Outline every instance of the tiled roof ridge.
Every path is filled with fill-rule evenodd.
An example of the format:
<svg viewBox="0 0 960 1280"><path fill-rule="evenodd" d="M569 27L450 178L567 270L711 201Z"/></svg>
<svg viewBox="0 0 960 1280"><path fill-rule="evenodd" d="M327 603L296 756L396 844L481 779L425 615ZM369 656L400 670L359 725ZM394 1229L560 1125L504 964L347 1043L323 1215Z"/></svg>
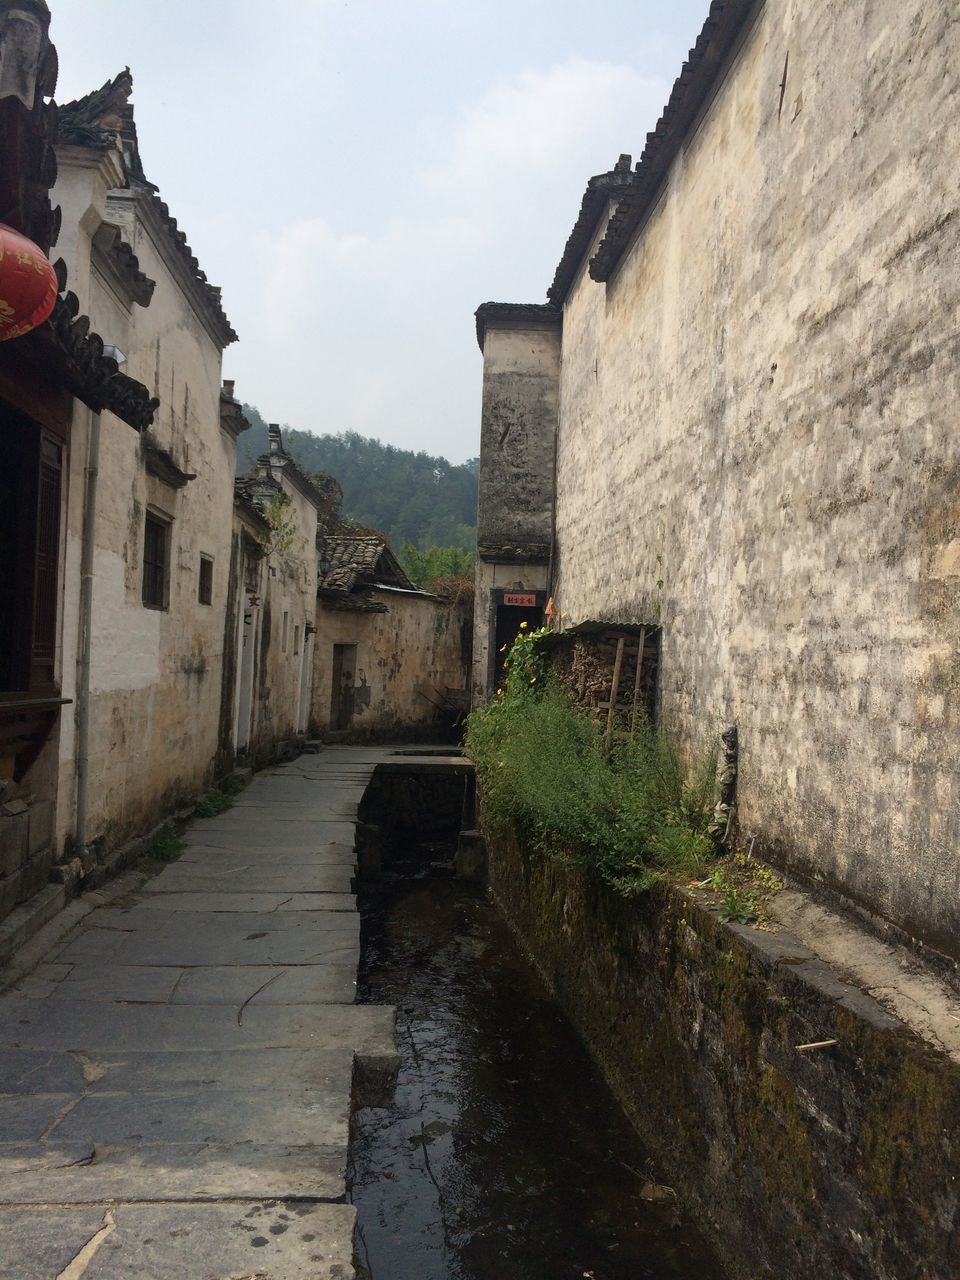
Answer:
<svg viewBox="0 0 960 1280"><path fill-rule="evenodd" d="M94 244L111 259L115 270L127 285L134 300L143 306L149 305L156 283L141 270L138 258L131 246L123 237L121 228L104 221L98 229L94 237Z"/></svg>
<svg viewBox="0 0 960 1280"><path fill-rule="evenodd" d="M538 325L548 325L559 324L562 319L562 311L551 303L509 303L489 301L481 304L475 311L477 340L482 352L486 329L489 321L504 320L519 324L526 322Z"/></svg>
<svg viewBox="0 0 960 1280"><path fill-rule="evenodd" d="M547 296L552 305L562 306L585 254L588 250L611 195L629 189L636 179L631 167L631 155L621 154L614 169L590 178L583 196L578 217L567 241Z"/></svg>
<svg viewBox="0 0 960 1280"><path fill-rule="evenodd" d="M84 146L107 150L115 147L118 130L106 128L102 123L103 117L111 106L125 124L133 125L133 109L128 100L134 86L130 67L125 67L121 72L98 88L77 99L58 105L59 142L66 144Z"/></svg>
<svg viewBox="0 0 960 1280"><path fill-rule="evenodd" d="M140 193L151 203L175 251L181 259L198 291L223 347L237 340L237 335L223 309L220 288L211 284L201 267L176 219L154 185L145 176L140 155L133 105L129 100L133 87L132 73L128 67L98 89L59 108L59 139L61 143L106 151L116 147L118 134L129 145L121 148L128 189ZM120 118L120 129L103 126L103 118L111 113Z"/></svg>
<svg viewBox="0 0 960 1280"><path fill-rule="evenodd" d="M325 498L310 476L293 456L288 453L283 443L282 432L278 424L268 424L269 451L257 457L257 465L268 470L276 470L289 473L295 486L313 503L319 513L324 509Z"/></svg>
<svg viewBox="0 0 960 1280"><path fill-rule="evenodd" d="M104 354L104 344L99 335L92 331L89 317L80 314L79 302L75 293L66 290L67 270L62 258L54 264L59 293L48 325L67 361L68 377L82 401L97 412L107 409L139 431L151 425L160 400L151 397L146 386L122 373L115 359Z"/></svg>
<svg viewBox="0 0 960 1280"><path fill-rule="evenodd" d="M613 214L603 239L589 265L590 277L601 283L609 279L627 248L634 233L653 204L662 182L747 22L758 9L757 0L711 0L710 10L696 41L674 84L668 101L653 131L648 133L644 149L635 167L634 180Z"/></svg>
<svg viewBox="0 0 960 1280"><path fill-rule="evenodd" d="M349 592L358 586L370 587L375 585L377 568L382 562L387 571L384 577L396 579L395 585L405 589L415 589L383 537L364 535L355 537L333 534L318 539L319 560L328 566L318 577L318 591Z"/></svg>
<svg viewBox="0 0 960 1280"><path fill-rule="evenodd" d="M218 330L221 341L225 347L239 339L231 324L222 306L222 288L211 284L188 243L186 235L179 227L176 219L170 212L169 208L152 185L143 183L146 196L152 203L164 225L170 239L198 287Z"/></svg>

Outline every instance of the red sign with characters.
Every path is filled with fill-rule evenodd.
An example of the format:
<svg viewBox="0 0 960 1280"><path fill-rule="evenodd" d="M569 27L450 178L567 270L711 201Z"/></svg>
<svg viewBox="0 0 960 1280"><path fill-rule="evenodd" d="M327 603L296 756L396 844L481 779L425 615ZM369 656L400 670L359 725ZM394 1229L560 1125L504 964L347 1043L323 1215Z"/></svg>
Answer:
<svg viewBox="0 0 960 1280"><path fill-rule="evenodd" d="M504 605L524 607L535 607L537 602L535 593L527 593L505 592L503 598Z"/></svg>

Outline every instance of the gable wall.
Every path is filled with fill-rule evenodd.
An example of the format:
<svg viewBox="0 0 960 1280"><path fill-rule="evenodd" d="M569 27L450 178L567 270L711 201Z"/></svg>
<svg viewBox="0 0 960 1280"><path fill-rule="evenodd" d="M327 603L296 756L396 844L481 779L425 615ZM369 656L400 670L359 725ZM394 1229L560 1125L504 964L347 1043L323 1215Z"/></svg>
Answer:
<svg viewBox="0 0 960 1280"><path fill-rule="evenodd" d="M445 689L467 690L469 606L452 606L428 597L373 591L371 599L386 605L387 613L365 613L333 610L318 600L312 720L318 730L331 728L333 645L357 645L354 715L351 724L351 732L385 734L399 730L429 726L435 718L434 702L439 701Z"/></svg>
<svg viewBox="0 0 960 1280"><path fill-rule="evenodd" d="M741 726L740 827L762 853L807 876L824 880L952 955L960 954L960 456L955 410L960 398L960 235L956 175L960 167L960 16L937 0L770 0L700 128L673 166L664 197L609 286L581 277L565 307L561 374L557 514L557 607L573 622L589 617L663 622L663 710L688 742L699 741L730 719ZM789 68L781 115L780 86L788 50Z"/></svg>
<svg viewBox="0 0 960 1280"><path fill-rule="evenodd" d="M178 491L146 472L139 433L111 415L102 416L97 505L91 671L89 837L109 847L145 830L212 781L217 747L233 509L234 443L220 428L221 354L197 318L129 201L114 203L89 167L79 171L63 160L56 194L71 232L64 248L71 281L87 281L79 303L105 341L119 346L129 359L124 370L162 398L151 438L196 478ZM63 624L63 696L76 699L79 620L79 576L90 412L78 405L70 461ZM126 306L98 274L89 243L101 220L118 222L156 288L150 307ZM153 610L142 604L144 521L148 506L170 518L169 609ZM73 833L76 741L72 723L61 737L60 842ZM200 553L214 558L212 605L198 603Z"/></svg>

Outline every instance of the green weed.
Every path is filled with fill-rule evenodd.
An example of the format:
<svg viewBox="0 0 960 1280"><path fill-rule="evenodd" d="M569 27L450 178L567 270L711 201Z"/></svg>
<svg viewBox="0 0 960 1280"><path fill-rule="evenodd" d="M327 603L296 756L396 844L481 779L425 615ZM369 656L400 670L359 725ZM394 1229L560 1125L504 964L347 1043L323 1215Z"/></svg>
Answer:
<svg viewBox="0 0 960 1280"><path fill-rule="evenodd" d="M217 816L232 807L235 792L229 792L216 788L212 788L197 802L194 808L194 816L202 818L208 818Z"/></svg>
<svg viewBox="0 0 960 1280"><path fill-rule="evenodd" d="M183 839L176 827L171 823L167 823L157 835L146 852L146 857L164 863L176 860L182 852L184 845Z"/></svg>
<svg viewBox="0 0 960 1280"><path fill-rule="evenodd" d="M716 752L709 751L690 774L684 767L676 741L670 734L643 721L632 735L619 731L608 744L602 723L578 708L552 680L537 647L538 634L521 635L508 658L504 683L495 700L469 716L465 745L477 768L486 819L495 827L512 830L541 854L565 863L594 869L605 881L627 896L645 891L664 872L701 876L714 853L707 831L715 792Z"/></svg>

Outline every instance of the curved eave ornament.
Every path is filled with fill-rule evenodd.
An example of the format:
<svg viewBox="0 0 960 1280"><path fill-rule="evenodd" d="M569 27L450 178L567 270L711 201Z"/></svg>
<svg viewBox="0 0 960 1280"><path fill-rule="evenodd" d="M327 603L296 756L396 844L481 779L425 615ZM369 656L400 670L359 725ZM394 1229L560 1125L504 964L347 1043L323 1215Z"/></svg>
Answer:
<svg viewBox="0 0 960 1280"><path fill-rule="evenodd" d="M0 341L15 339L35 329L51 316L56 302L58 291L58 282L52 263L35 243L11 227L0 223Z"/></svg>

